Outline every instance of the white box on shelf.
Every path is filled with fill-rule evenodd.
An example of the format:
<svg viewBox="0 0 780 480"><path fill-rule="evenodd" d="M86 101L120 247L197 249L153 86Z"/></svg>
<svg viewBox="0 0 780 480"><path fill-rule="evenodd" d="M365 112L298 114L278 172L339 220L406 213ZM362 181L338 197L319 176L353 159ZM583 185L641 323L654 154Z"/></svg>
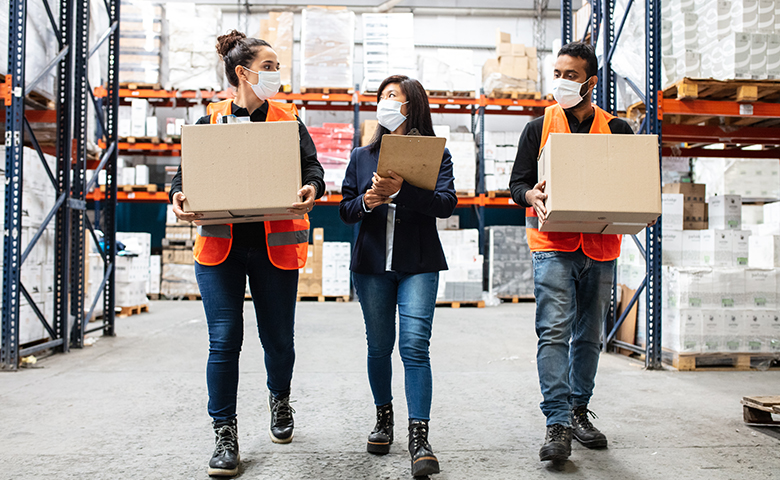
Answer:
<svg viewBox="0 0 780 480"><path fill-rule="evenodd" d="M724 341L725 337L725 316L720 314L719 310L702 310L702 353L717 353L725 351Z"/></svg>
<svg viewBox="0 0 780 480"><path fill-rule="evenodd" d="M683 230L662 229L662 262L664 265L675 266L683 266Z"/></svg>
<svg viewBox="0 0 780 480"><path fill-rule="evenodd" d="M749 243L750 231L742 230L732 232L732 245L733 257L732 264L735 266L744 267L748 266L749 260Z"/></svg>
<svg viewBox="0 0 780 480"><path fill-rule="evenodd" d="M684 221L684 195L682 194L662 193L662 230L682 230Z"/></svg>
<svg viewBox="0 0 780 480"><path fill-rule="evenodd" d="M701 231L697 230L684 230L682 233L682 266L687 267L692 267L701 265L701 252L702 248L701 237Z"/></svg>
<svg viewBox="0 0 780 480"><path fill-rule="evenodd" d="M749 254L748 265L752 268L773 268L780 267L780 235L762 236L757 235L749 237Z"/></svg>
<svg viewBox="0 0 780 480"><path fill-rule="evenodd" d="M146 165L138 165L135 167L134 180L134 184L139 185L145 185L149 184L149 167Z"/></svg>
<svg viewBox="0 0 780 480"><path fill-rule="evenodd" d="M743 350L743 325L748 318L743 311L725 311L721 310L718 314L722 316L722 320L725 330L723 345L723 352L739 352Z"/></svg>
<svg viewBox="0 0 780 480"><path fill-rule="evenodd" d="M131 136L140 137L146 136L147 120L147 113L149 109L149 102L145 99L136 99L131 99Z"/></svg>
<svg viewBox="0 0 780 480"><path fill-rule="evenodd" d="M720 196L710 197L708 201L709 227L715 229L720 229L741 230L741 209L742 201L740 195L722 195Z"/></svg>
<svg viewBox="0 0 780 480"><path fill-rule="evenodd" d="M733 266L734 251L733 246L733 233L729 230L701 230L701 257L700 264L712 267L728 267Z"/></svg>
<svg viewBox="0 0 780 480"><path fill-rule="evenodd" d="M777 269L758 269L750 268L745 270L745 289L747 297L746 303L749 308L773 309L777 309Z"/></svg>
<svg viewBox="0 0 780 480"><path fill-rule="evenodd" d="M746 307L745 278L745 274L744 269L732 268L715 268L712 273L713 279L713 287L714 303L717 308L732 309L742 309Z"/></svg>

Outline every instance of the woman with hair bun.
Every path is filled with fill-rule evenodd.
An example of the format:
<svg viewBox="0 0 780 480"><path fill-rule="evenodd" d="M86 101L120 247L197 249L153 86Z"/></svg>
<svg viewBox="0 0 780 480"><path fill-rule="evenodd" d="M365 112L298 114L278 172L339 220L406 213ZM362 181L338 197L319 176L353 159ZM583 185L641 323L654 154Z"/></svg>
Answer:
<svg viewBox="0 0 780 480"><path fill-rule="evenodd" d="M199 227L194 248L195 270L207 320L210 346L206 372L209 399L208 412L212 419L216 446L208 466L208 475L237 476L240 461L236 411L240 349L243 341L243 310L247 277L255 309L258 332L263 348L267 376L268 406L271 413L269 435L274 443L289 443L293 437L293 410L289 402L291 381L295 356L293 336L298 276L298 271L306 262L309 229L308 214L325 189L323 169L318 161L315 146L294 105L270 101L280 88L279 62L276 53L268 43L234 30L219 37L216 48L224 64L226 77L235 91L235 99L210 104L198 124L221 123L224 116L247 117L253 122L280 121L298 121L303 185L298 194L303 200L290 206L288 212L304 216L304 220L286 220ZM183 212L181 166L172 183L170 197L175 215L183 221L196 221L200 215Z"/></svg>

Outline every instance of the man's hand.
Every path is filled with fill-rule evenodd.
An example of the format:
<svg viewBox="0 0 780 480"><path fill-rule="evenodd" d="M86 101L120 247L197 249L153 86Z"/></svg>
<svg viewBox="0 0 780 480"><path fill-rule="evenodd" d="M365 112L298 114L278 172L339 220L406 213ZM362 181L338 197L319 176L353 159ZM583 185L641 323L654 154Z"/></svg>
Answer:
<svg viewBox="0 0 780 480"><path fill-rule="evenodd" d="M546 180L535 185L533 189L527 191L525 195L527 203L533 207L539 219L540 225L543 225L546 220L547 210L546 212L545 202L548 196L545 192Z"/></svg>
<svg viewBox="0 0 780 480"><path fill-rule="evenodd" d="M181 192L177 192L173 197L173 209L172 207L173 212L179 220L185 221L192 222L199 219L204 216L201 214L184 212L183 208L183 204L187 197Z"/></svg>
<svg viewBox="0 0 780 480"><path fill-rule="evenodd" d="M293 203L292 208L287 209L290 214L303 215L312 210L315 202L316 190L313 185L305 185L298 191L298 196L303 198L302 202Z"/></svg>
<svg viewBox="0 0 780 480"><path fill-rule="evenodd" d="M363 200L367 208L371 210L385 203L390 203L391 199L387 196L381 195L376 192L374 188L367 190L364 196Z"/></svg>
<svg viewBox="0 0 780 480"><path fill-rule="evenodd" d="M380 195L388 197L399 192L403 184L404 179L394 172L388 171L388 177L380 177L375 171L372 180L373 185L372 189Z"/></svg>

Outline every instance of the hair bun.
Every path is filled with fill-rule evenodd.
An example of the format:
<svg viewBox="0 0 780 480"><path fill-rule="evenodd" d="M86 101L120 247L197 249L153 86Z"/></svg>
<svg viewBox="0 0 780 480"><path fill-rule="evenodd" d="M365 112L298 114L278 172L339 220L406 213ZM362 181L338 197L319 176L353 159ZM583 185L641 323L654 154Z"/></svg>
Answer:
<svg viewBox="0 0 780 480"><path fill-rule="evenodd" d="M247 38L245 34L234 29L226 34L218 37L216 47L218 54L223 57L227 55L241 40Z"/></svg>

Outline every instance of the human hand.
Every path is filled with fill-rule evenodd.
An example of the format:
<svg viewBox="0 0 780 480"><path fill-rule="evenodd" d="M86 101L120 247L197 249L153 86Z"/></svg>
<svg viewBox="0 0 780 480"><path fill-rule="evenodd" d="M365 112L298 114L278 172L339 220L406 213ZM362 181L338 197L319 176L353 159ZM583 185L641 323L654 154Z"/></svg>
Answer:
<svg viewBox="0 0 780 480"><path fill-rule="evenodd" d="M203 217L203 214L194 213L190 212L184 212L183 208L183 204L187 197L181 192L177 192L173 197L172 206L173 204L173 212L179 220L190 222L197 220Z"/></svg>
<svg viewBox="0 0 780 480"><path fill-rule="evenodd" d="M302 202L293 203L291 208L288 209L289 214L304 215L312 210L315 202L316 190L313 185L304 185L298 192L298 196L302 198Z"/></svg>
<svg viewBox="0 0 780 480"><path fill-rule="evenodd" d="M382 195L378 194L373 188L367 191L364 196L363 200L365 204L368 209L372 210L378 206L386 203L390 203L391 199L387 196Z"/></svg>
<svg viewBox="0 0 780 480"><path fill-rule="evenodd" d="M548 196L544 191L546 186L546 181L541 182L536 184L533 189L527 191L525 195L527 203L533 207L539 219L540 225L543 225L546 220L547 210L546 212L545 202Z"/></svg>
<svg viewBox="0 0 780 480"><path fill-rule="evenodd" d="M388 177L381 177L375 171L372 180L373 185L372 189L381 195L388 196L393 195L400 191L403 184L404 179L400 176L392 171L388 171Z"/></svg>

